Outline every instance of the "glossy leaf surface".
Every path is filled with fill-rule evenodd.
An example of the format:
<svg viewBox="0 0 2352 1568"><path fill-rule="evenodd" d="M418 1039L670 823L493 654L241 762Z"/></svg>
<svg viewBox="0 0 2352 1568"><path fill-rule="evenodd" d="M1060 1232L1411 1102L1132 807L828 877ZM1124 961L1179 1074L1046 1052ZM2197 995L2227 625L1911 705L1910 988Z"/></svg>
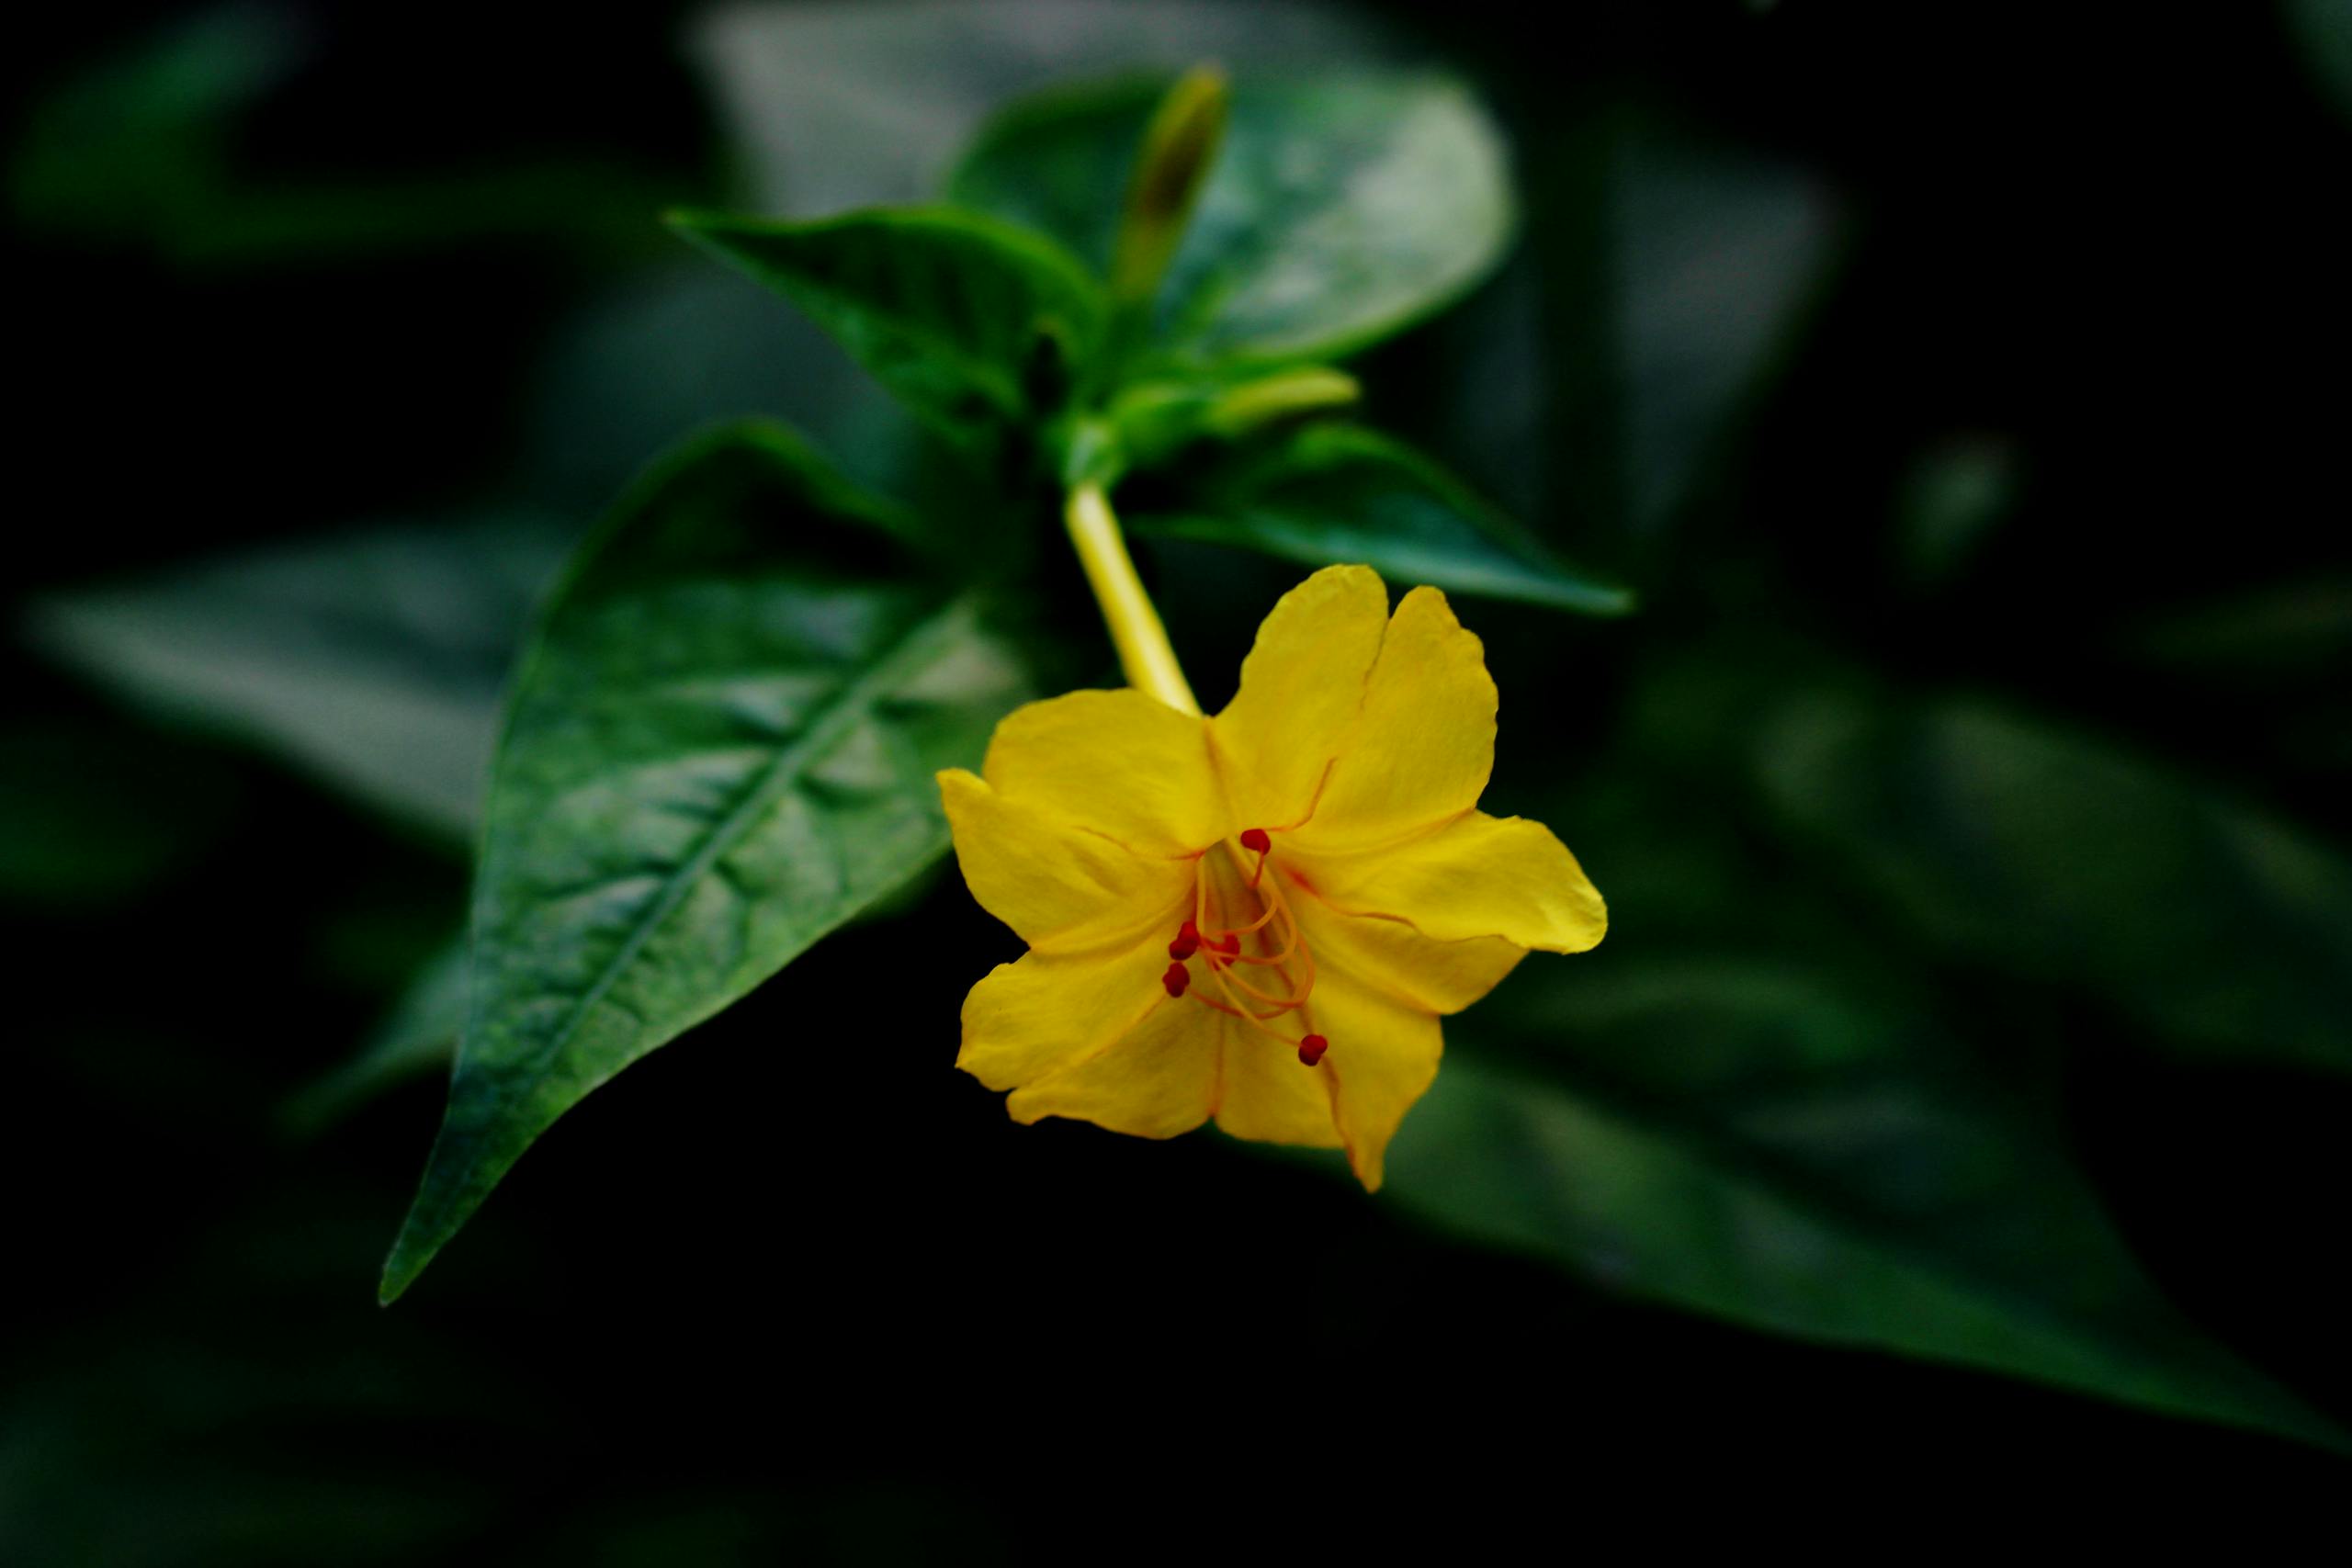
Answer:
<svg viewBox="0 0 2352 1568"><path fill-rule="evenodd" d="M1314 568L1344 561L1370 565L1391 581L1600 614L1622 613L1633 604L1626 590L1561 561L1432 461L1397 441L1352 425L1331 424L1305 429L1265 450L1213 467L1205 478L1129 516L1136 530L1251 549Z"/></svg>
<svg viewBox="0 0 2352 1568"><path fill-rule="evenodd" d="M1372 344L1442 309L1483 278L1502 256L1515 220L1500 137L1466 89L1441 76L1359 74L1286 83L1238 80L1222 151L1164 281L1150 355L1199 363L1329 359ZM1099 270L1107 265L1128 171L1164 82L1139 80L1044 96L1012 108L988 129L949 182L949 198L1050 233Z"/></svg>
<svg viewBox="0 0 2352 1568"><path fill-rule="evenodd" d="M896 545L897 514L847 485L780 426L747 425L696 443L643 479L573 568L526 656L493 772L484 854L476 877L469 1013L446 1122L384 1278L385 1299L398 1295L540 1132L613 1074L748 991L833 928L922 870L947 846L933 771L977 762L996 719L1026 694L1017 660L983 628L976 603L935 585Z"/></svg>
<svg viewBox="0 0 2352 1568"><path fill-rule="evenodd" d="M1034 407L1027 381L1041 353L1080 365L1092 354L1102 329L1102 303L1096 285L1051 243L1020 229L976 215L942 209L886 209L801 224L683 213L671 220L682 233L797 304L905 403L951 438L978 439L989 428L1052 412Z"/></svg>

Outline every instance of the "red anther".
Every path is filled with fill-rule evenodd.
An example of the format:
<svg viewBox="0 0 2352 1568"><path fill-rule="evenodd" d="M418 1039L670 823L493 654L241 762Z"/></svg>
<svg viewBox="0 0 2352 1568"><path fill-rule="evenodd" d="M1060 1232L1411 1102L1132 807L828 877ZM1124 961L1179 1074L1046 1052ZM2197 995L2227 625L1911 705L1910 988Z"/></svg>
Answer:
<svg viewBox="0 0 2352 1568"><path fill-rule="evenodd" d="M1298 1049L1299 1061L1311 1067L1319 1063L1328 1049L1328 1040L1318 1033L1309 1033L1301 1040Z"/></svg>
<svg viewBox="0 0 2352 1568"><path fill-rule="evenodd" d="M1220 953L1229 956L1238 954L1240 948L1240 937L1235 933L1229 933L1210 942L1209 945Z"/></svg>
<svg viewBox="0 0 2352 1568"><path fill-rule="evenodd" d="M1181 998L1185 992L1190 981L1190 972L1182 962L1170 964L1162 977L1162 982L1170 998Z"/></svg>
<svg viewBox="0 0 2352 1568"><path fill-rule="evenodd" d="M1169 944L1169 952L1171 958L1180 961L1191 958L1200 946L1199 935L1193 921L1188 919L1183 923L1176 939Z"/></svg>
<svg viewBox="0 0 2352 1568"><path fill-rule="evenodd" d="M1239 840L1244 848L1255 853L1265 854L1271 851L1271 840L1265 829L1258 828L1244 830L1239 836Z"/></svg>

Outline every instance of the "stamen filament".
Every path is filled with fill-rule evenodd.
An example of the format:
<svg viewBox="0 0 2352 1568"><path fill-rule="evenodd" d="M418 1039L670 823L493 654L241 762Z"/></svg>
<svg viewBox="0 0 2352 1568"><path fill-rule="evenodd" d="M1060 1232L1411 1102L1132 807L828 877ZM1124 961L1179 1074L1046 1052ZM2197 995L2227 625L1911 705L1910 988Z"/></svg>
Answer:
<svg viewBox="0 0 2352 1568"><path fill-rule="evenodd" d="M1245 885L1262 905L1259 916L1246 924L1224 928L1212 921L1212 897L1206 849L1196 853L1192 918L1184 922L1170 953L1177 959L1164 977L1172 998L1185 996L1236 1019L1299 1054L1299 1059L1310 1066L1319 1063L1323 1050L1306 1045L1307 1038L1319 1042L1308 1007L1317 971L1314 956L1279 878L1265 880L1262 874L1272 848L1267 829L1250 829L1239 840L1255 853L1256 867ZM1287 994L1275 995L1243 979L1235 970L1243 964L1270 968ZM1198 956L1222 998L1187 988L1186 961ZM1242 953L1243 938L1256 935L1262 945L1272 945L1267 931L1280 920L1284 942L1278 953ZM1287 1014L1295 1014L1306 1036L1296 1041L1268 1025ZM1222 844L1237 872L1248 869L1234 840ZM1302 967L1295 979L1289 966L1295 960Z"/></svg>

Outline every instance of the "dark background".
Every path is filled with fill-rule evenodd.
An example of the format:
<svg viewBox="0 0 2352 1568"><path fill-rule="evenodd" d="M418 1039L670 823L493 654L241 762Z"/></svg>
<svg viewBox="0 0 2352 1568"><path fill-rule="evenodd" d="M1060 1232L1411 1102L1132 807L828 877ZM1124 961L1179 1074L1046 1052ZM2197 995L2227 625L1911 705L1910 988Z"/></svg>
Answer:
<svg viewBox="0 0 2352 1568"><path fill-rule="evenodd" d="M1455 1242L1315 1173L1200 1137L1153 1146L1059 1122L1021 1130L947 1064L957 1001L1007 941L952 885L903 921L854 928L563 1121L406 1301L379 1312L372 1284L438 1113L438 1085L412 1081L309 1136L287 1130L285 1100L351 1053L463 908L463 853L200 725L162 723L26 639L8 646L0 916L15 1000L0 1163L13 1201L0 1343L0 1554L16 1562L698 1562L1001 1558L1146 1540L1228 1551L1261 1510L1315 1551L1354 1530L1532 1522L1566 1551L1601 1515L1707 1529L1707 1500L1759 1483L1780 1496L1760 1534L1896 1476L1937 1514L1977 1513L2023 1491L2253 1508L2341 1494L2341 1462L2282 1440L2174 1420L1963 1371L1804 1345L1627 1299ZM1821 276L1672 524L1631 525L1579 464L1586 396L1564 378L1522 448L1478 434L1479 387L1416 394L1410 344L1365 370L1385 412L1524 505L1564 544L1642 586L1643 616L1576 633L1564 728L1623 745L1645 668L1791 644L1902 691L1997 694L2051 726L2133 752L2338 850L2352 844L2352 562L2344 495L2351 115L2286 11L1694 4L1394 8L1487 91L1514 134L1530 223L1512 278L1574 359L1581 144L1598 103L1797 169L1829 213ZM171 120L46 186L25 173L41 116L105 62L208 14L184 6L36 6L11 22L13 602L176 571L239 547L495 505L578 524L646 449L548 457L546 366L569 321L616 278L672 263L661 205L728 200L734 170L677 40L684 10L406 5L267 6L292 60L205 151ZM2342 1419L2352 1414L2341 1336L2346 1080L2294 1066L2143 1051L2117 1011L1920 948L1990 1041L2059 1037L2069 1143L2149 1270L2189 1315ZM1256 577L1193 636L1222 669L1263 605ZM1558 822L1613 897L1611 845ZM1938 534L1935 484L1980 487Z"/></svg>

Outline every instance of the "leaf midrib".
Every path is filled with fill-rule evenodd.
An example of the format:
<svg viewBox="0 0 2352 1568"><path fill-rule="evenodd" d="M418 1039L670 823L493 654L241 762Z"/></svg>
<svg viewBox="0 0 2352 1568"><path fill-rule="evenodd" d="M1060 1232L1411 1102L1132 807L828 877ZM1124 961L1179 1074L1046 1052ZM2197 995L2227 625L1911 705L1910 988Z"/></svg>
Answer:
<svg viewBox="0 0 2352 1568"><path fill-rule="evenodd" d="M529 1075L536 1078L570 1046L587 1019L593 1015L693 889L800 777L809 761L838 739L914 666L931 658L956 629L969 624L971 599L959 595L909 630L888 651L821 708L820 715L755 778L741 802L709 830L693 854L664 880L660 893L556 1032L527 1059ZM729 994L713 998L670 1031L673 1036L731 1001L735 976L730 976ZM468 1047L481 1037L479 1015L469 1020ZM628 1061L653 1048L639 1040ZM500 1099L508 1099L507 1080L500 1085Z"/></svg>

